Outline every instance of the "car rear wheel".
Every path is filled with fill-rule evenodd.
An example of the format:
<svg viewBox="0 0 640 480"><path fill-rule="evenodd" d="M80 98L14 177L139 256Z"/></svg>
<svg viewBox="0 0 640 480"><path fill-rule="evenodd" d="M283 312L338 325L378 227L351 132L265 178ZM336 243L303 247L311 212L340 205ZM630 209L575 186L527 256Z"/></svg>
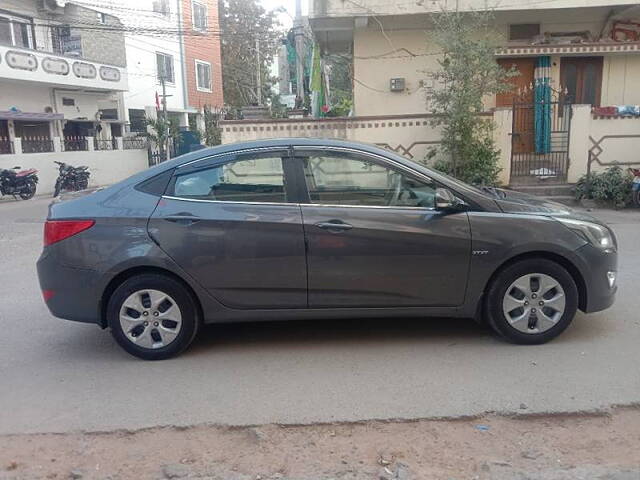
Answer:
<svg viewBox="0 0 640 480"><path fill-rule="evenodd" d="M107 319L113 336L120 346L133 355L146 360L161 360L177 355L190 345L198 330L198 316L195 302L189 291L179 282L167 276L156 274L142 274L127 279L113 292L107 306Z"/></svg>
<svg viewBox="0 0 640 480"><path fill-rule="evenodd" d="M527 259L513 264L503 269L492 282L487 293L485 311L487 322L495 331L510 342L521 344L539 344L547 342L559 335L567 328L575 316L578 305L578 291L574 280L564 267L548 259Z"/></svg>

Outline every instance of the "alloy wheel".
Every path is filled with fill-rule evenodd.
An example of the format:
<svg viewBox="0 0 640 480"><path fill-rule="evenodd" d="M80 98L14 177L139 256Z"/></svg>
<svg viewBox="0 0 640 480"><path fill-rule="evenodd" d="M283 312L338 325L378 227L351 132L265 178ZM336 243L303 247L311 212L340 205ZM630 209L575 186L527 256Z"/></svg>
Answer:
<svg viewBox="0 0 640 480"><path fill-rule="evenodd" d="M156 349L164 347L170 344L177 338L182 326L182 313L176 301L170 295L158 290L146 289L136 291L127 297L120 309L119 319L121 328L128 340L140 347L151 349Z"/></svg>
<svg viewBox="0 0 640 480"><path fill-rule="evenodd" d="M506 291L502 302L503 310L506 319L512 327L521 332L529 334L537 334L545 332L555 326L560 320L564 314L566 302L565 292L559 282L554 278L548 275L540 273L531 273L520 277L511 284Z"/></svg>

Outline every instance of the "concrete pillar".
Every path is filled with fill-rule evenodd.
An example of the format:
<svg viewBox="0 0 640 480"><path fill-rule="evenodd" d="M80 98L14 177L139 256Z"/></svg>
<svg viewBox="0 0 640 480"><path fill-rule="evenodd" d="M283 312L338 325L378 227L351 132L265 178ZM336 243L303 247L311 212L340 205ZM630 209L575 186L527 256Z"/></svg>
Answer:
<svg viewBox="0 0 640 480"><path fill-rule="evenodd" d="M179 115L179 127L184 127L188 128L189 126L188 113L184 112L180 112Z"/></svg>
<svg viewBox="0 0 640 480"><path fill-rule="evenodd" d="M17 154L21 154L23 153L22 146L22 139L19 137L14 137L13 141L14 143L14 152Z"/></svg>
<svg viewBox="0 0 640 480"><path fill-rule="evenodd" d="M94 151L94 137L91 137L87 136L86 138L88 147L88 151Z"/></svg>
<svg viewBox="0 0 640 480"><path fill-rule="evenodd" d="M500 151L499 166L502 169L499 174L499 182L503 185L508 185L510 182L511 158L513 114L513 109L509 107L503 107L495 109L493 119L495 124L494 137L496 148Z"/></svg>
<svg viewBox="0 0 640 480"><path fill-rule="evenodd" d="M587 167L589 147L589 136L591 129L591 105L572 105L572 113L569 148L569 164L567 180L568 183L576 183L581 176L587 173Z"/></svg>
<svg viewBox="0 0 640 480"><path fill-rule="evenodd" d="M53 144L54 152L58 153L61 152L62 152L62 148L61 139L60 137L55 136L51 139L53 140Z"/></svg>
<svg viewBox="0 0 640 480"><path fill-rule="evenodd" d="M123 141L123 137L115 137L116 143L116 148L119 150L124 150Z"/></svg>

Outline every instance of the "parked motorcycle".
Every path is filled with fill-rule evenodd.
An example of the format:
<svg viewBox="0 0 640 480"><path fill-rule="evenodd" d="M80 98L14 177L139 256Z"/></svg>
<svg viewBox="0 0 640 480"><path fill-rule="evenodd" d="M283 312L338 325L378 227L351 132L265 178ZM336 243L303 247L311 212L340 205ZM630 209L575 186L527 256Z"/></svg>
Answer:
<svg viewBox="0 0 640 480"><path fill-rule="evenodd" d="M633 202L636 207L640 207L640 169L629 168L630 173L634 176L633 180L632 187Z"/></svg>
<svg viewBox="0 0 640 480"><path fill-rule="evenodd" d="M90 173L87 166L74 167L62 162L55 161L53 162L59 165L59 175L56 181L54 192L54 197L58 196L62 190L73 191L83 190L88 188L88 182L90 175Z"/></svg>
<svg viewBox="0 0 640 480"><path fill-rule="evenodd" d="M21 199L26 200L30 199L36 194L36 184L38 183L37 170L32 168L27 170L17 171L15 170L20 170L21 166L17 166L12 169L0 169L0 194L5 195L12 195L15 197L19 196Z"/></svg>

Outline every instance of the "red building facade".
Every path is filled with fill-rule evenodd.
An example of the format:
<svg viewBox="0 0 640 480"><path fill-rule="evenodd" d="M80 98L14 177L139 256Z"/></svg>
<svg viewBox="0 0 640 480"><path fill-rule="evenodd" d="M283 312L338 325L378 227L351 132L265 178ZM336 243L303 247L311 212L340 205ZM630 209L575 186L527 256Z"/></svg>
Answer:
<svg viewBox="0 0 640 480"><path fill-rule="evenodd" d="M187 86L188 106L201 111L204 106L221 107L223 103L220 32L217 0L182 0L183 13L184 43L185 50L184 55Z"/></svg>

